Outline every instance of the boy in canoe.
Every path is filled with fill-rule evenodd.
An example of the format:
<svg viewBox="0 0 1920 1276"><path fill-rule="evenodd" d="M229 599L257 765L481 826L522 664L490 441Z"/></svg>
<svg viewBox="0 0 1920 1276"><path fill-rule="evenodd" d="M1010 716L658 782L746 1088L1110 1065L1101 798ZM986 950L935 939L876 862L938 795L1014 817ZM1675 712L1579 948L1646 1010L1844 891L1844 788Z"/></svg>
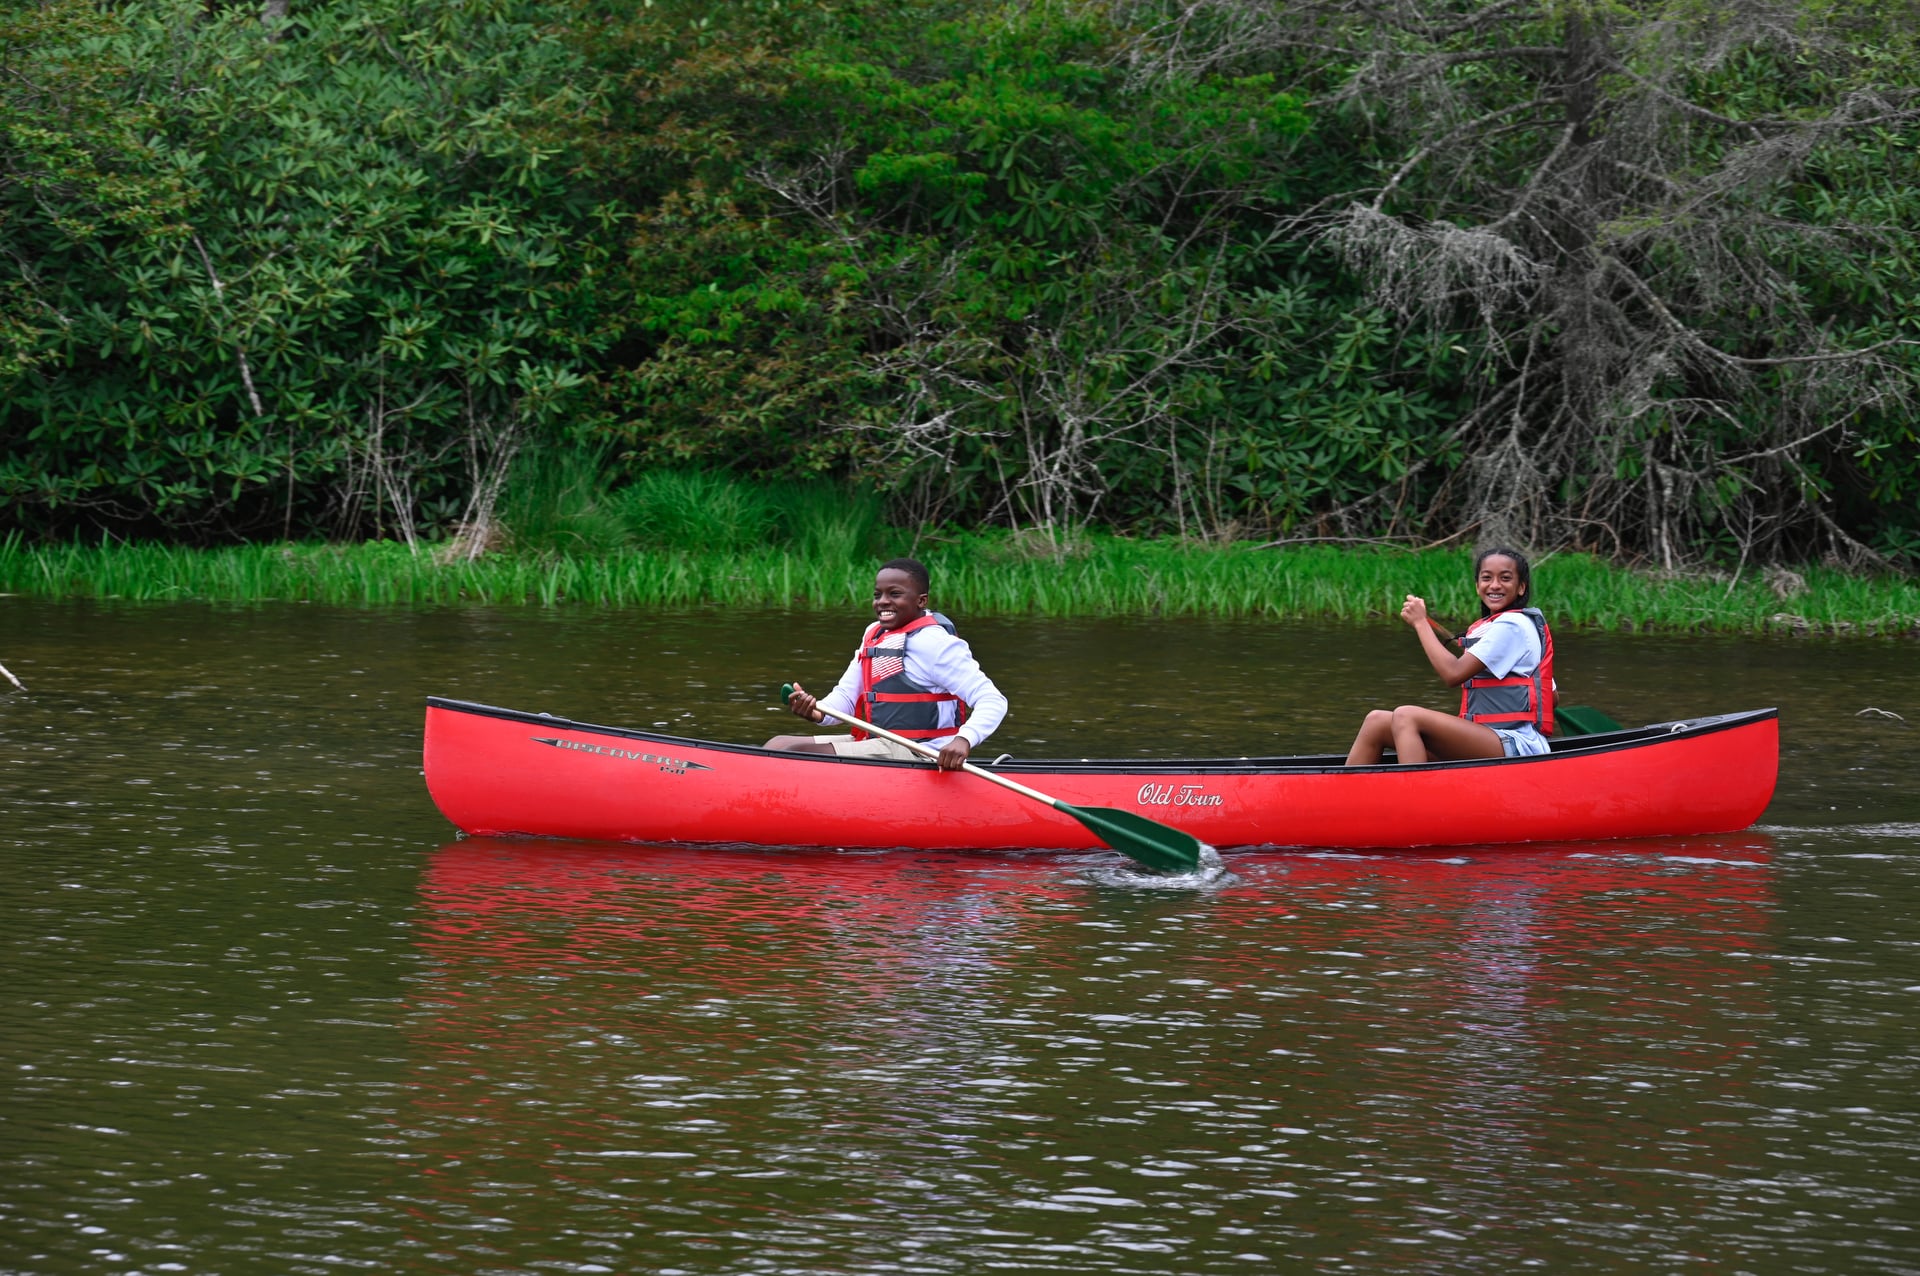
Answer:
<svg viewBox="0 0 1920 1276"><path fill-rule="evenodd" d="M828 721L820 706L859 718L897 734L938 748L940 769L956 771L998 726L1009 708L1005 697L981 669L964 640L958 638L949 619L928 610L930 579L926 568L916 560L899 557L880 566L873 591L874 623L866 630L856 654L832 691L819 700L794 682L788 704L793 713L816 724ZM765 748L856 757L915 759L921 755L855 728L852 735L779 735L766 742Z"/></svg>

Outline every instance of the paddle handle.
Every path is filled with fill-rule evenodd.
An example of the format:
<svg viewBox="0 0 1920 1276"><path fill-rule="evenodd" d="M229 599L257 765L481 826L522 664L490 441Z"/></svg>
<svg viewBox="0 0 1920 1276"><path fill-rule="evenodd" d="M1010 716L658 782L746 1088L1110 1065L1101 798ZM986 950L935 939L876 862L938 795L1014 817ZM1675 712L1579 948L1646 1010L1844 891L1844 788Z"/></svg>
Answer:
<svg viewBox="0 0 1920 1276"><path fill-rule="evenodd" d="M908 739L868 722L817 704L822 714L907 748L927 758L937 760L940 752L926 743ZM965 762L960 769L1026 797L1056 808L1060 806L1058 800L1004 777L985 770L970 762ZM782 686L783 699L790 698L792 688L790 683Z"/></svg>

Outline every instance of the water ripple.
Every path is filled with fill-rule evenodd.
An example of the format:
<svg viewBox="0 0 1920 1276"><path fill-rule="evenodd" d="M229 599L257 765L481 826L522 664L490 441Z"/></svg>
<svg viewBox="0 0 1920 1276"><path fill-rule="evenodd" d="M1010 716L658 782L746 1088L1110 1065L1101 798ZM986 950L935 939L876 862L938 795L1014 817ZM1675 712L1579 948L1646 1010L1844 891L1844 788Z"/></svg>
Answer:
<svg viewBox="0 0 1920 1276"><path fill-rule="evenodd" d="M1920 970L1920 870L1913 808L1851 724L1817 720L1820 661L1793 666L1813 690L1790 716L1785 794L1769 828L1729 837L1403 854L1241 852L1180 879L1138 874L1118 856L851 854L448 840L418 781L419 696L429 689L630 721L687 718L701 734L763 739L767 713L736 675L844 644L843 626L577 613L32 608L8 640L34 671L35 696L0 701L3 986L0 990L0 1269L27 1271L970 1273L982 1270L1116 1272L1911 1271L1920 1160L1920 1057L1907 1045ZM1096 721L1070 674L1097 663L1197 697L1245 677L1257 731L1322 731L1270 699L1273 628L1009 628L1036 672L1022 708L1137 751L1134 723ZM1705 679L1748 676L1634 639L1635 678L1687 658ZM1890 686L1913 673L1872 649L1843 672ZM1802 648L1734 648L1759 668ZM1386 686L1406 654L1395 645L1374 670ZM1278 651L1325 649L1303 630Z"/></svg>

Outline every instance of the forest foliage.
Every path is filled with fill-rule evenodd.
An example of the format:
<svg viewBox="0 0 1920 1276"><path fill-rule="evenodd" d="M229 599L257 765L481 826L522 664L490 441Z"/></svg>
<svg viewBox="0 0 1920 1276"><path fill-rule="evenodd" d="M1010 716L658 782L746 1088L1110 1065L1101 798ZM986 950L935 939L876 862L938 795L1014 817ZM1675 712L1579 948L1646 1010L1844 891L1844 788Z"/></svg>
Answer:
<svg viewBox="0 0 1920 1276"><path fill-rule="evenodd" d="M474 554L541 520L527 495L569 465L607 508L643 509L662 475L709 474L877 494L899 522L1261 541L1511 539L1669 565L1831 558L1854 564L1920 564L1920 455L1912 426L1920 361L1920 117L1913 9L1845 0L1462 0L1458 3L1044 0L997 4L798 0L279 0L239 7L196 0L13 0L0 30L0 530L187 540L456 538Z"/></svg>

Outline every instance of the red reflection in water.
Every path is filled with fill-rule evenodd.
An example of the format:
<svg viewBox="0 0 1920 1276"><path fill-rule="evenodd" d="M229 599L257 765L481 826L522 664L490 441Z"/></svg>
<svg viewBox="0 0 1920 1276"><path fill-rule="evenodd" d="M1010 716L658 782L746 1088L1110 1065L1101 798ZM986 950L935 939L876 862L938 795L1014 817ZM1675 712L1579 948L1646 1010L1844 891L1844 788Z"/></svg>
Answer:
<svg viewBox="0 0 1920 1276"><path fill-rule="evenodd" d="M1538 1165L1604 1161L1616 1105L1579 1089L1596 1072L1630 1076L1644 1054L1649 1076L1710 1075L1720 1095L1747 1086L1752 1026L1770 1013L1753 958L1770 950L1773 910L1767 838L1749 833L1726 837L1363 856L1263 853L1229 859L1240 880L1207 897L1091 884L1085 861L944 854L692 849L473 839L437 850L424 873L418 944L433 966L412 1025L419 1070L408 1124L435 1132L418 1166L436 1182L434 1214L472 1210L502 1183L601 1186L618 1166L620 1192L699 1210L699 1190L667 1179L713 1152L710 1132L635 1113L657 1093L641 1068L683 1088L749 1086L753 1095L699 1109L733 1148L786 1136L764 1094L782 1085L831 1092L833 1071L930 1040L966 1040L961 1019L1008 1012L1026 986L1110 974L1114 948L1174 914L1197 917L1155 955L1167 978L1205 980L1213 999L1168 1003L1164 989L1123 1009L1260 1021L1226 1036L1243 1059L1161 1058L1200 1094L1244 1087L1247 1073L1224 1070L1265 1056L1299 1110L1350 1117L1384 1093L1425 1091L1428 1108L1362 1114L1372 1132L1451 1146L1489 1194L1518 1189ZM1572 1154L1540 1132L1591 1106L1592 1145ZM1642 1167L1686 1173L1694 1145L1650 1138ZM648 1142L603 1155L678 1160L579 1161L619 1126ZM1722 1166L1746 1154L1716 1132L1698 1142ZM1287 983L1326 995L1263 1001ZM1372 963L1352 977L1319 969L1359 958ZM926 996L943 979L960 989L948 1002ZM738 1216L712 1216L695 1228L738 1226ZM1630 1187L1658 1201L1657 1179ZM892 1135L911 1146L910 1119ZM851 1182L826 1199L861 1195Z"/></svg>
<svg viewBox="0 0 1920 1276"><path fill-rule="evenodd" d="M766 994L803 1002L884 997L896 982L956 962L1001 962L1005 944L981 945L980 933L997 929L1021 941L1021 966L1076 970L1086 936L1049 909L1077 913L1097 888L1058 857L1008 858L946 854L698 849L471 838L435 852L423 880L419 943L438 968L434 994L453 1012L506 998L530 1015L579 1012L579 997L547 998L525 980L543 975L589 976L621 997L645 997L648 978L740 997ZM1657 998L1701 982L1739 981L1749 969L1733 963L1770 946L1769 839L1747 833L1717 837L1496 849L1474 857L1456 851L1383 855L1252 854L1233 857L1227 866L1246 880L1227 886L1207 917L1216 940L1180 956L1193 972L1227 985L1271 977L1276 943L1296 952L1348 948L1453 956L1434 976L1434 995L1450 1001L1521 980L1529 1003L1549 1008L1572 990L1556 981L1558 963L1577 959L1591 979L1595 954L1614 950L1638 979L1665 971L1645 992Z"/></svg>

